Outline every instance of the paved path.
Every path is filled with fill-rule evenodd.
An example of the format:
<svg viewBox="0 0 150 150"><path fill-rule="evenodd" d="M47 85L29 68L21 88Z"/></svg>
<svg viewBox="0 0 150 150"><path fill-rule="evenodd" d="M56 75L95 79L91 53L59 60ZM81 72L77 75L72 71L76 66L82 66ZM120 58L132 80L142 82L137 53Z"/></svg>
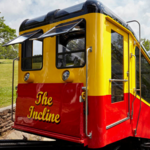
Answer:
<svg viewBox="0 0 150 150"><path fill-rule="evenodd" d="M11 105L6 107L0 108L0 112L1 112L7 109L11 109ZM14 104L13 106L15 109L16 105L16 104Z"/></svg>

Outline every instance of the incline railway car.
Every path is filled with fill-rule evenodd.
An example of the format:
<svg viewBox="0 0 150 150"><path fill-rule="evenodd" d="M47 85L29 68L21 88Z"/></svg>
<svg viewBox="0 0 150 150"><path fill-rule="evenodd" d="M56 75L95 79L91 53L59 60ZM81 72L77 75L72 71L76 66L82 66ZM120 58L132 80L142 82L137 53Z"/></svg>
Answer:
<svg viewBox="0 0 150 150"><path fill-rule="evenodd" d="M89 0L85 2L65 9L52 11L38 18L24 20L21 25L19 31L19 36L3 46L7 46L19 43L19 57L13 60L18 60L18 82L15 119L13 128L19 130L40 135L54 138L83 144L91 148L101 148L113 143L120 142L124 139L128 143L133 141L138 138L143 139L150 139L150 121L149 117L150 111L150 82L149 78L150 70L150 59L145 50L140 44L130 26L112 12L99 1Z"/></svg>

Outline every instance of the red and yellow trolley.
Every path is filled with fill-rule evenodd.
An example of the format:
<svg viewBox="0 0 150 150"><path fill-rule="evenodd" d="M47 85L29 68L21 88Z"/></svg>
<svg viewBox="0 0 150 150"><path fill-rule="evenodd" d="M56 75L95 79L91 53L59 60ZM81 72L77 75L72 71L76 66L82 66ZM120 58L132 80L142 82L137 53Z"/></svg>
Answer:
<svg viewBox="0 0 150 150"><path fill-rule="evenodd" d="M101 148L112 143L131 137L136 138L136 137L150 139L149 115L150 109L150 96L149 91L150 83L149 79L150 69L150 59L145 50L140 44L131 28L127 24L114 14L100 2L90 0L85 2L65 9L52 11L43 16L36 18L23 21L19 30L19 36L13 40L5 44L6 46L19 43L18 87L17 92L15 121L13 128L18 130L50 137L84 144L90 148ZM141 65L141 73L138 72ZM141 57L141 62L138 61Z"/></svg>

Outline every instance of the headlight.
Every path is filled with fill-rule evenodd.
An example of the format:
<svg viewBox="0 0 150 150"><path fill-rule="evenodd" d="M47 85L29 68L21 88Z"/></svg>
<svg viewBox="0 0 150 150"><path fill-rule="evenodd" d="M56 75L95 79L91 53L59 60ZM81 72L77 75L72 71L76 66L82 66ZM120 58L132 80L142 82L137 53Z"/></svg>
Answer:
<svg viewBox="0 0 150 150"><path fill-rule="evenodd" d="M66 81L68 78L70 74L70 72L68 71L64 71L62 77L63 81Z"/></svg>
<svg viewBox="0 0 150 150"><path fill-rule="evenodd" d="M24 81L27 81L29 78L30 74L28 73L26 73L24 77Z"/></svg>
<svg viewBox="0 0 150 150"><path fill-rule="evenodd" d="M24 81L28 83L33 83L35 78L34 79L34 74L32 72L28 73L30 72L26 73L25 73L24 77Z"/></svg>

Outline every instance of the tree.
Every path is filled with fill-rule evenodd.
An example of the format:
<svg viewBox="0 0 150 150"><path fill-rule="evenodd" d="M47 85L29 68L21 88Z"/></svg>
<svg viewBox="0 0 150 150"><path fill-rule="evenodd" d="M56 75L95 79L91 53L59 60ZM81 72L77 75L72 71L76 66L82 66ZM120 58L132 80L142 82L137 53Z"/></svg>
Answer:
<svg viewBox="0 0 150 150"><path fill-rule="evenodd" d="M143 45L147 51L150 51L150 40L144 38L144 39L141 40Z"/></svg>
<svg viewBox="0 0 150 150"><path fill-rule="evenodd" d="M5 47L2 47L3 44L6 43L16 37L16 30L11 28L3 22L5 21L4 18L5 17L0 17L0 59L4 58L3 59L9 58L10 59L17 57L18 53L18 47L17 45Z"/></svg>

